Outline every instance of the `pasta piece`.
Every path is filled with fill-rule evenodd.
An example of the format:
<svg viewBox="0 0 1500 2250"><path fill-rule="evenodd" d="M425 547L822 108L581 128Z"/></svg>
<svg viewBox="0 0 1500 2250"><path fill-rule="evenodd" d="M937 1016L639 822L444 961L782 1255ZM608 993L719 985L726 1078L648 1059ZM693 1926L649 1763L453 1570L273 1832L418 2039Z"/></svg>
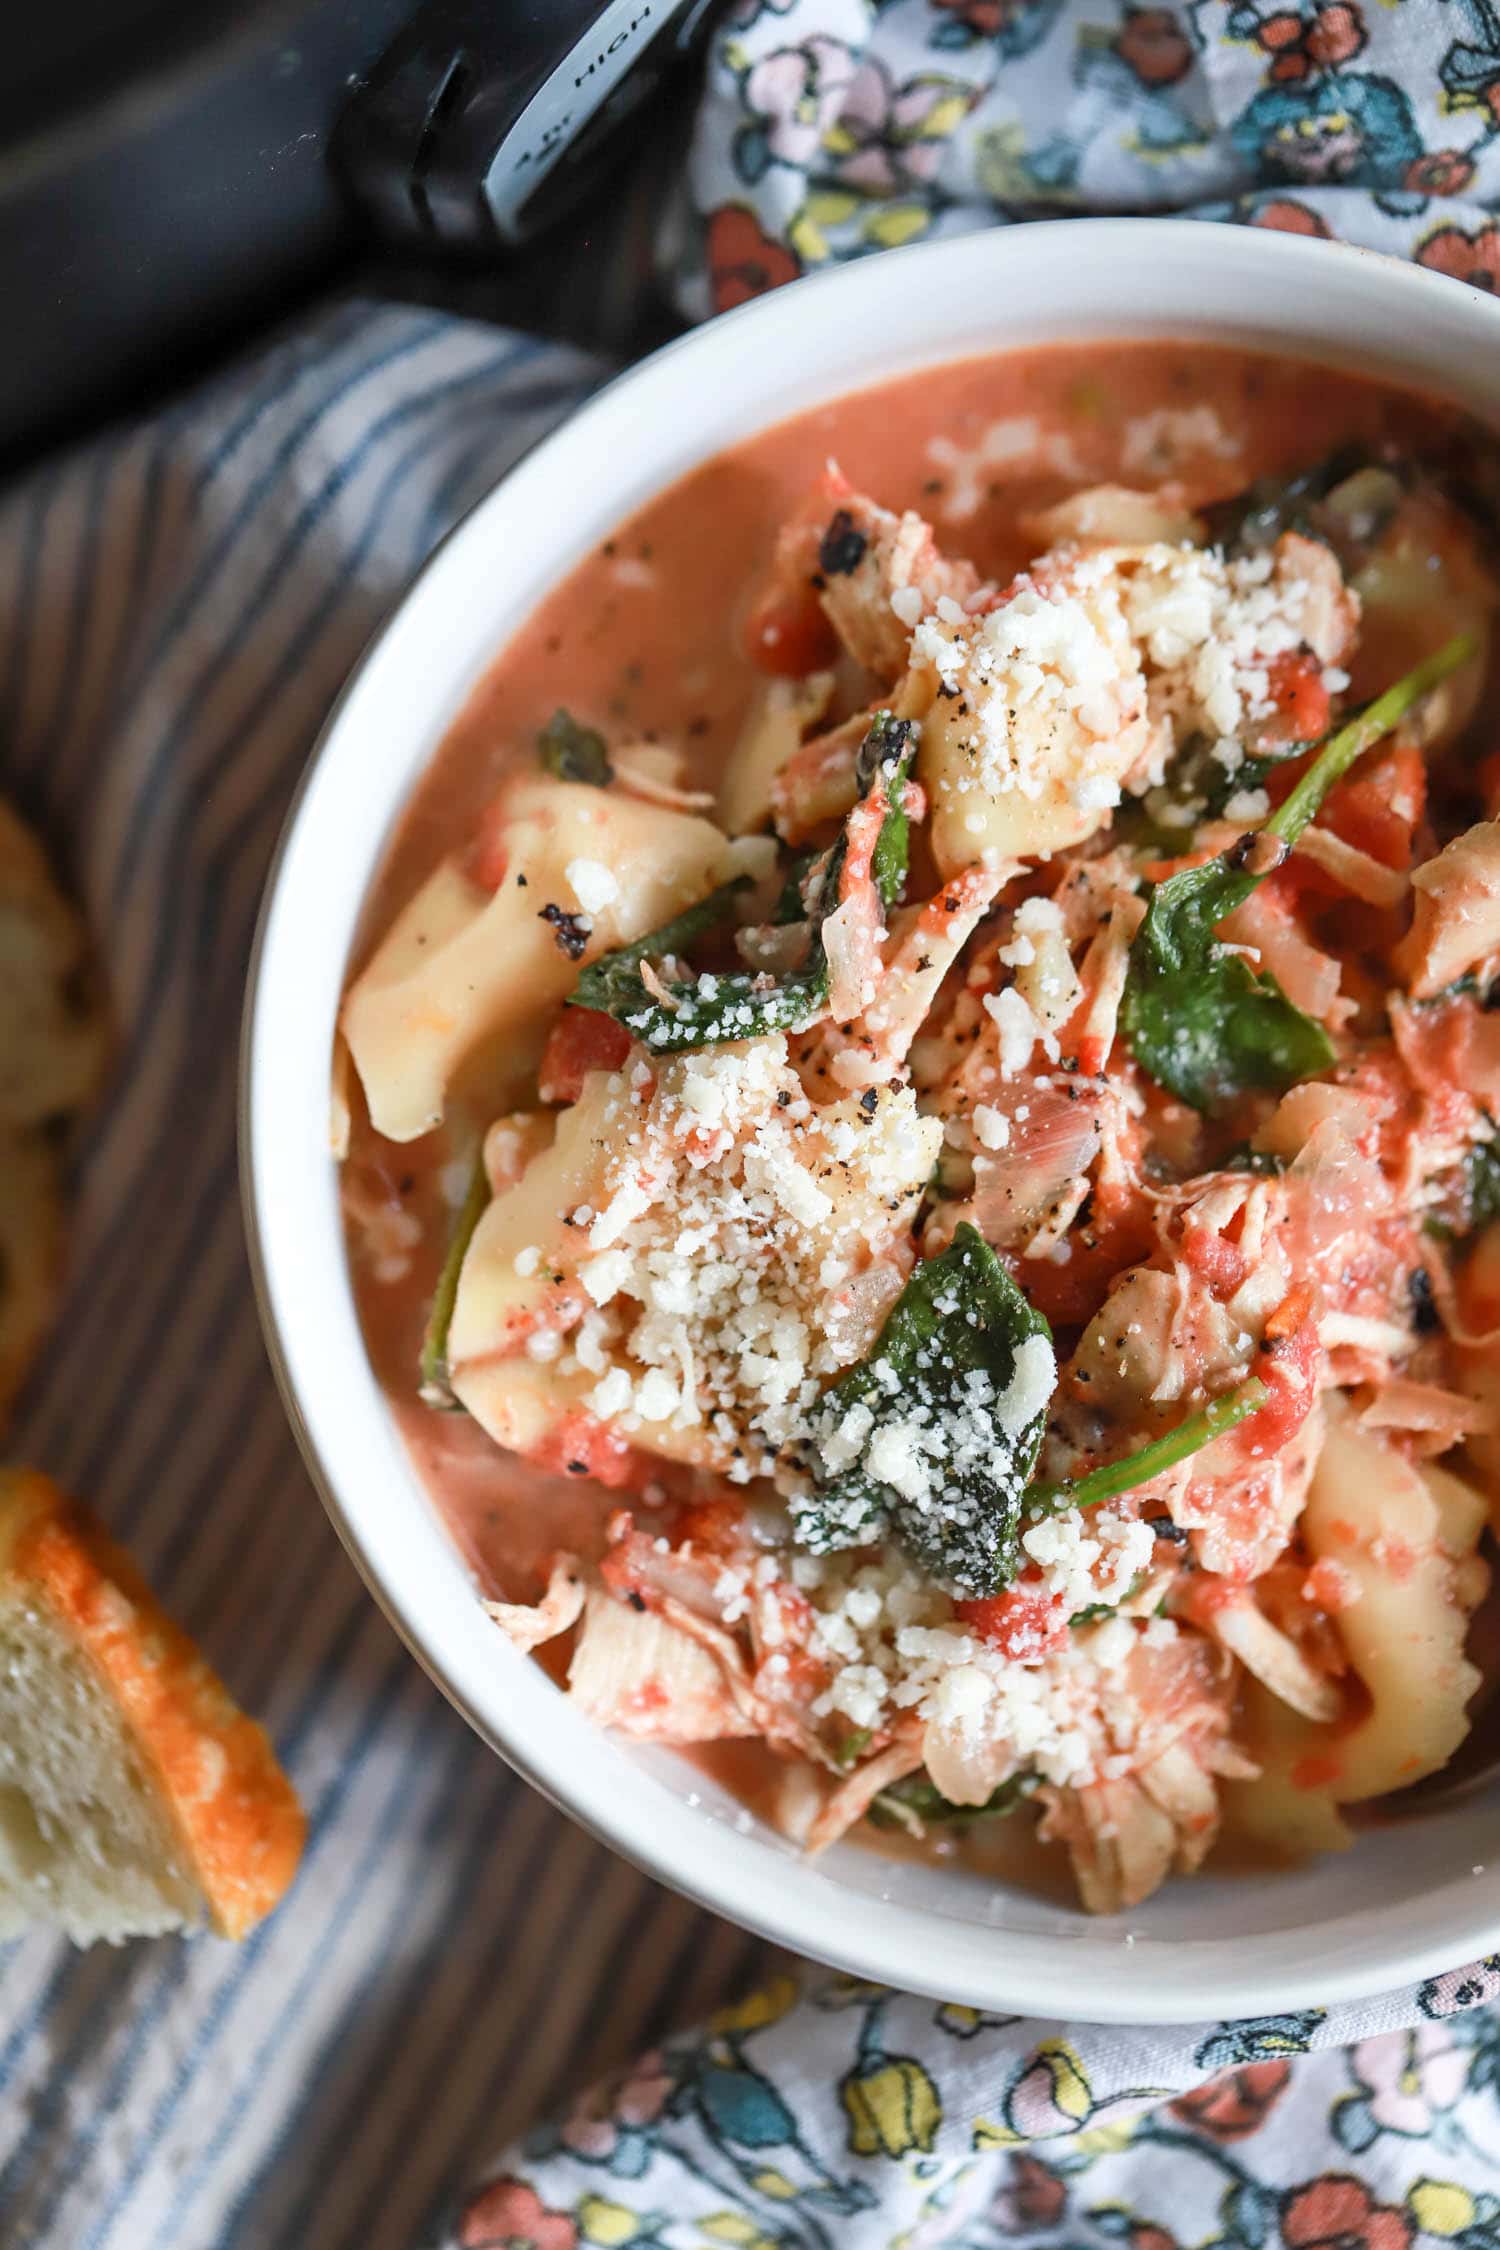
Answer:
<svg viewBox="0 0 1500 2250"><path fill-rule="evenodd" d="M590 1423L586 1403L594 1378L578 1373L564 1374L554 1366L545 1366L521 1357L472 1364L450 1375L452 1393L498 1446L532 1460L562 1463L564 1433Z"/></svg>
<svg viewBox="0 0 1500 2250"><path fill-rule="evenodd" d="M1279 539L1271 566L1163 542L1044 554L985 614L924 619L912 637L912 659L943 691L926 724L918 776L933 797L932 845L939 869L946 876L985 853L1003 862L1038 858L1082 842L1104 825L1123 794L1158 778L1171 744L1197 730L1213 738L1242 734L1272 714L1268 668L1308 647L1322 666L1338 663L1351 641L1359 611L1331 551L1292 533Z"/></svg>
<svg viewBox="0 0 1500 2250"><path fill-rule="evenodd" d="M1348 1849L1355 1840L1327 1785L1324 1744L1328 1732L1295 1713L1253 1678L1243 1685L1238 1738L1259 1770L1225 1785L1222 1802L1226 1833L1288 1864L1318 1853Z"/></svg>
<svg viewBox="0 0 1500 2250"><path fill-rule="evenodd" d="M462 1270L448 1338L449 1365L457 1372L472 1361L506 1356L519 1350L539 1331L562 1329L586 1301L576 1278L577 1258L564 1217L603 1194L608 1151L608 1076L595 1072L586 1079L580 1100L557 1116L550 1142L531 1157L511 1186L495 1195L479 1220Z"/></svg>
<svg viewBox="0 0 1500 2250"><path fill-rule="evenodd" d="M1020 526L1037 551L1067 544L1083 546L1143 545L1156 542L1191 543L1200 538L1202 529L1196 518L1182 508L1169 503L1163 495L1107 483L1075 492L1049 507L1023 516Z"/></svg>
<svg viewBox="0 0 1500 2250"><path fill-rule="evenodd" d="M1443 1766L1469 1730L1465 1707L1480 1677L1463 1655L1468 1616L1484 1587L1462 1565L1473 1556L1486 1515L1482 1497L1449 1472L1432 1465L1419 1469L1344 1417L1332 1417L1302 1520L1303 1537L1314 1560L1334 1559L1350 1574L1359 1594L1335 1621L1350 1661L1370 1693L1371 1710L1360 1726L1338 1739L1334 1792L1340 1802L1358 1801L1407 1784Z"/></svg>
<svg viewBox="0 0 1500 2250"><path fill-rule="evenodd" d="M1481 1677L1463 1653L1468 1620L1484 1591L1489 1572L1475 1551L1487 1512L1481 1495L1445 1469L1412 1464L1346 1413L1330 1411L1328 1431L1300 1525L1312 1560L1338 1563L1354 1597L1333 1619L1349 1663L1368 1695L1368 1709L1353 1727L1317 1725L1289 1713L1274 1718L1257 1702L1249 1744L1264 1770L1235 1794L1236 1823L1258 1837L1329 1849L1349 1836L1335 1809L1406 1787L1445 1765L1468 1732L1467 1704Z"/></svg>
<svg viewBox="0 0 1500 2250"><path fill-rule="evenodd" d="M718 792L718 818L726 833L737 835L759 831L770 821L775 780L800 749L805 730L824 718L835 687L833 672L822 671L800 679L772 678L761 690L745 722Z"/></svg>
<svg viewBox="0 0 1500 2250"><path fill-rule="evenodd" d="M455 1392L494 1432L508 1426L507 1372L565 1386L566 1413L582 1406L625 1440L668 1457L710 1464L737 1481L769 1472L819 1379L861 1357L904 1279L910 1222L941 1142L941 1120L920 1118L909 1090L811 1106L778 1038L701 1051L634 1074L590 1073L579 1101L559 1118L554 1141L481 1218L463 1268L447 1347Z"/></svg>
<svg viewBox="0 0 1500 2250"><path fill-rule="evenodd" d="M1028 582L991 614L949 630L925 624L914 639L914 656L932 666L934 685L942 688L924 725L917 774L932 798L931 843L938 869L947 878L984 857L998 864L1037 858L1083 840L1105 822L1124 785L1150 757L1144 676L1113 588L1095 585L1070 588L1060 575L1044 585Z"/></svg>
<svg viewBox="0 0 1500 2250"><path fill-rule="evenodd" d="M1487 820L1470 827L1414 872L1410 880L1417 895L1412 929L1398 950L1397 963L1413 999L1429 999L1500 951L1500 822Z"/></svg>
<svg viewBox="0 0 1500 2250"><path fill-rule="evenodd" d="M586 1591L578 1556L561 1551L553 1559L546 1588L539 1602L528 1604L488 1601L483 1604L488 1615L517 1649L526 1654L561 1635L576 1622L584 1607Z"/></svg>
<svg viewBox="0 0 1500 2250"><path fill-rule="evenodd" d="M449 1088L482 1047L494 1064L491 1107L513 1099L534 1065L546 1020L575 984L580 965L665 921L720 881L728 848L720 831L702 819L587 785L529 776L512 786L501 803L504 874L490 892L450 861L439 867L398 917L347 995L340 1019L376 1130L395 1142L415 1139L441 1122ZM585 886L581 897L569 869Z"/></svg>

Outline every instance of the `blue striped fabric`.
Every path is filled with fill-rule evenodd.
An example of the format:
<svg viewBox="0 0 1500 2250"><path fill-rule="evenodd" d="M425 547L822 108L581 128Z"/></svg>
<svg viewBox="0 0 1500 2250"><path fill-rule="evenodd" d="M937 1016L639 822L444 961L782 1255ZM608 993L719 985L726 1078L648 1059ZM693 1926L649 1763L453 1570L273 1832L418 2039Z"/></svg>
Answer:
<svg viewBox="0 0 1500 2250"><path fill-rule="evenodd" d="M79 1954L37 1936L0 1951L0 2240L7 2250L408 2250L484 2157L566 2088L653 2041L752 1973L754 1942L660 1891L582 1836L497 1764L406 1658L343 1558L297 1461L262 1357L239 1226L233 1153L236 1038L250 936L265 868L311 739L350 665L438 535L597 378L579 354L431 315L342 305L162 416L42 471L0 505L0 573L11 595L0 642L0 785L45 829L89 910L111 982L121 1057L109 1099L81 1148L69 1297L55 1343L30 1390L11 1448L91 1499L278 1742L312 1816L306 1865L288 1904L240 1950L206 1938Z"/></svg>

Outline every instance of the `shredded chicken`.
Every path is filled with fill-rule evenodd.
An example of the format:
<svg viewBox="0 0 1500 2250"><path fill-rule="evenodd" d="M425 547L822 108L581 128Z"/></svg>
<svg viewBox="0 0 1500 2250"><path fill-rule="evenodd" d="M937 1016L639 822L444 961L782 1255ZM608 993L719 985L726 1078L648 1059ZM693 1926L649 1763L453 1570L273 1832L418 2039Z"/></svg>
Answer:
<svg viewBox="0 0 1500 2250"><path fill-rule="evenodd" d="M567 1631L582 1614L586 1597L586 1582L578 1556L559 1552L551 1564L547 1586L539 1603L527 1605L486 1600L485 1610L513 1645L526 1654Z"/></svg>

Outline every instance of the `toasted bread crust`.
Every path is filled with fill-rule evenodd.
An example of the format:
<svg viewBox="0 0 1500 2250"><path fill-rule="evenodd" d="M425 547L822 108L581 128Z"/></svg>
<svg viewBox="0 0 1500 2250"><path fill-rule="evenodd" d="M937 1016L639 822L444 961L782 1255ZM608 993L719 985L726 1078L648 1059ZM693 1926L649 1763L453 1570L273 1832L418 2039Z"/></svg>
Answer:
<svg viewBox="0 0 1500 2250"><path fill-rule="evenodd" d="M92 1517L37 1472L0 1472L0 1569L12 1585L44 1603L102 1675L159 1784L219 1935L243 1937L274 1907L290 1883L302 1852L306 1820L263 1729L241 1712L186 1633L167 1616L135 1567Z"/></svg>

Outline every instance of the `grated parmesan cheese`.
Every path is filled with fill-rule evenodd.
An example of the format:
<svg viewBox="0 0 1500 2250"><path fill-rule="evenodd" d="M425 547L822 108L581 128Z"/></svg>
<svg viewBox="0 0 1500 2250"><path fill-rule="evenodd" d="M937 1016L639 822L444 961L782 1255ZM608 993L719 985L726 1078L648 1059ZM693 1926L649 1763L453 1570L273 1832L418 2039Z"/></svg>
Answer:
<svg viewBox="0 0 1500 2250"><path fill-rule="evenodd" d="M894 1552L869 1563L843 1556L819 1558L814 1571L799 1557L793 1576L813 1607L812 1650L830 1669L829 1685L813 1705L814 1716L841 1715L855 1725L874 1728L913 1712L926 1725L924 1755L969 1758L984 1769L984 1795L1009 1772L1030 1769L1054 1784L1078 1784L1128 1769L1136 1719L1123 1676L1136 1648L1171 1646L1183 1631L1170 1620L1115 1617L1074 1632L1061 1648L1040 1648L1030 1657L1006 1654L964 1628L947 1597ZM1112 1517L1096 1541L1109 1557L1102 1577L1074 1580L1079 1607L1112 1597L1106 1589L1137 1567L1143 1526Z"/></svg>
<svg viewBox="0 0 1500 2250"><path fill-rule="evenodd" d="M566 865L565 876L581 908L590 915L596 914L620 898L620 886L613 872L601 862L585 858L575 858Z"/></svg>
<svg viewBox="0 0 1500 2250"><path fill-rule="evenodd" d="M884 1091L871 1107L856 1095L815 1110L789 1063L784 1038L693 1051L643 1075L638 1064L593 1082L591 1131L601 1159L592 1204L577 1204L553 1257L565 1280L576 1280L584 1309L565 1338L550 1327L531 1337L527 1351L594 1378L584 1400L598 1418L664 1449L708 1461L737 1483L772 1474L785 1447L802 1438L827 1377L863 1356L903 1278L898 1253L941 1142L941 1121L919 1117L911 1090Z"/></svg>

